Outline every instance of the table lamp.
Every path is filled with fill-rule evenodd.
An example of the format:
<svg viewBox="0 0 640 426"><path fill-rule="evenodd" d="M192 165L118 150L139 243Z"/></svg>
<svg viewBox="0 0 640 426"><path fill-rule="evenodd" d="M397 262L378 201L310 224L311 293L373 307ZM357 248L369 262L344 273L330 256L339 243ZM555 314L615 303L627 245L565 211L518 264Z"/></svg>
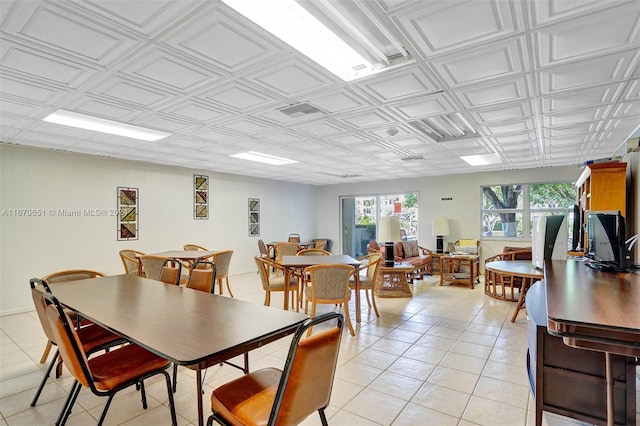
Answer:
<svg viewBox="0 0 640 426"><path fill-rule="evenodd" d="M438 216L434 217L433 224L433 233L436 237L436 253L444 253L444 236L449 235L449 230L448 221L446 217Z"/></svg>
<svg viewBox="0 0 640 426"><path fill-rule="evenodd" d="M385 267L394 267L394 243L400 241L401 241L399 216L382 216L379 221L378 237L380 241L384 242L385 250Z"/></svg>

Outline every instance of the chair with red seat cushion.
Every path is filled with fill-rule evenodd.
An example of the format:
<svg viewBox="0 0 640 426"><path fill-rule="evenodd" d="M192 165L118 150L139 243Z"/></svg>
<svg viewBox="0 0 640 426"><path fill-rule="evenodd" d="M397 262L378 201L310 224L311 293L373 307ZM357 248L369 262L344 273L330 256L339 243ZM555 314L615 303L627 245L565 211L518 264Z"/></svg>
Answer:
<svg viewBox="0 0 640 426"><path fill-rule="evenodd" d="M329 403L334 379L343 326L343 318L341 314L333 312L313 318L307 319L297 330L293 338L283 370L276 368L266 368L250 373L214 389L211 396L212 412L207 424L212 425L214 420L222 424L243 425L298 425L316 410L319 414L322 425L328 425L325 410ZM312 336L302 338L315 325L316 331Z"/></svg>
<svg viewBox="0 0 640 426"><path fill-rule="evenodd" d="M45 293L45 300L47 304L46 314L61 355L67 367L75 379L70 392L57 420L55 425L64 425L72 411L73 406L82 387L88 387L94 395L108 397L97 425L102 425L114 395L121 390L133 385L139 384L142 398L143 408L147 408L144 380L159 374L164 375L167 387L169 406L171 414L172 426L177 424L170 377L166 370L171 363L135 344L129 344L101 355L94 356L89 359L83 348L77 332L72 326L69 318L56 298L50 293Z"/></svg>

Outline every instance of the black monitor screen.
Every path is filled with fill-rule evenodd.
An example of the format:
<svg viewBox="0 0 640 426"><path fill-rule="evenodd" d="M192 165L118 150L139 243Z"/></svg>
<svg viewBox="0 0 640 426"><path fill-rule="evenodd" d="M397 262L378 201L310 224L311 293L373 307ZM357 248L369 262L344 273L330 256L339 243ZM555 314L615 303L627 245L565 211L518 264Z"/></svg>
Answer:
<svg viewBox="0 0 640 426"><path fill-rule="evenodd" d="M625 237L624 224L624 219L619 212L587 212L587 245L588 249L587 256L597 262L604 264L608 264L621 269L625 268L625 248L624 241Z"/></svg>

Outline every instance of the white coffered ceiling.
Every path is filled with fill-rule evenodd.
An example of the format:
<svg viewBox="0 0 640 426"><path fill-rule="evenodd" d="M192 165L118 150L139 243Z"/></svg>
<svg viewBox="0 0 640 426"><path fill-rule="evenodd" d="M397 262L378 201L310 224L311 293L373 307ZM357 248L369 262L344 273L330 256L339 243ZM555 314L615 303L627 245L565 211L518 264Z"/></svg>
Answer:
<svg viewBox="0 0 640 426"><path fill-rule="evenodd" d="M166 0L116 0L56 1L0 0L0 83L1 111L0 142L312 184L320 184L565 165L611 156L640 123L640 0L439 0L336 0L335 4L387 52L394 46L380 41L384 33L399 41L414 62L373 76L345 83L218 1ZM44 122L43 118L59 108L172 133L159 142L147 142L78 130ZM229 156L244 151L255 151L299 161L285 166L261 165ZM503 163L471 168L459 156L497 153ZM310 103L319 113L286 115L280 109L299 103Z"/></svg>

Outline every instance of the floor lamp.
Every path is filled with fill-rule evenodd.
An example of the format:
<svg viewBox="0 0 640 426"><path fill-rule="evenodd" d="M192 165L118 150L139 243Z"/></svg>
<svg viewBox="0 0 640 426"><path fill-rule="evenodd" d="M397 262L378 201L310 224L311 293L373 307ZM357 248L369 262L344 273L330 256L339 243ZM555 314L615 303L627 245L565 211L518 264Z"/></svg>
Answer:
<svg viewBox="0 0 640 426"><path fill-rule="evenodd" d="M449 227L447 217L440 216L434 217L433 224L433 233L436 237L436 253L444 253L444 236L449 235Z"/></svg>
<svg viewBox="0 0 640 426"><path fill-rule="evenodd" d="M380 241L384 242L385 252L385 267L393 267L395 262L394 259L394 243L400 241L401 241L399 216L382 216L380 220L378 232L378 237Z"/></svg>

